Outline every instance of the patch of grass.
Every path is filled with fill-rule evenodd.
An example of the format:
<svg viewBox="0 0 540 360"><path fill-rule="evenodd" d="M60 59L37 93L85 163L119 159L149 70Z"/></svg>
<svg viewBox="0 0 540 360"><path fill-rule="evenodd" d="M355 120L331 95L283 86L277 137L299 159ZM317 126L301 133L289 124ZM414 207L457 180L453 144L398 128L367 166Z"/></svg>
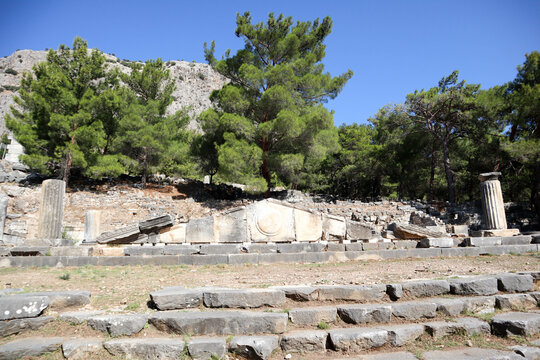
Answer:
<svg viewBox="0 0 540 360"><path fill-rule="evenodd" d="M271 284L267 284L266 283L262 284L255 284L250 287L257 288L268 288L272 285Z"/></svg>
<svg viewBox="0 0 540 360"><path fill-rule="evenodd" d="M318 323L317 328L323 330L329 329L330 327L330 325L324 321L322 321Z"/></svg>
<svg viewBox="0 0 540 360"><path fill-rule="evenodd" d="M470 317L474 317L483 320L487 322L490 322L493 317L497 314L497 311L495 311L491 313L485 313L481 314L473 312L465 312L464 315Z"/></svg>
<svg viewBox="0 0 540 360"><path fill-rule="evenodd" d="M67 272L59 276L59 279L67 281L70 280L71 276L69 272Z"/></svg>
<svg viewBox="0 0 540 360"><path fill-rule="evenodd" d="M130 311L134 311L140 308L140 304L136 302L133 302L129 304L125 307L125 310Z"/></svg>

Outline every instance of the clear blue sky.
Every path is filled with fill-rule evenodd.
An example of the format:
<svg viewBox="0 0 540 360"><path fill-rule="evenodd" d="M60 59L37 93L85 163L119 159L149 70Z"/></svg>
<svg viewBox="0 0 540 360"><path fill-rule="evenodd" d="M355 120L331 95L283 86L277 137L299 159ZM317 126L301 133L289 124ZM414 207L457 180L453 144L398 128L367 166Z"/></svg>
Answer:
<svg viewBox="0 0 540 360"><path fill-rule="evenodd" d="M160 57L165 60L180 59L204 62L203 43L215 40L218 57L228 48L235 50L244 45L234 34L236 12L250 11L256 21L265 20L269 12L282 13L298 20L311 20L329 15L335 24L327 42L326 68L333 76L352 68L355 74L339 96L327 104L327 108L335 110L335 124L363 123L385 104L402 102L406 94L415 90L435 86L440 78L458 69L461 77L470 83L479 83L485 88L512 80L516 74L516 66L523 63L525 53L540 49L540 0L486 0L482 1L466 0L349 1L287 0L259 1L255 0L195 1L133 0L129 1L99 0L46 1L0 0L0 8L3 15L0 24L0 56L9 55L17 49L35 49L56 48L61 44L71 45L74 37L78 35L86 40L90 46L129 60L143 60Z"/></svg>

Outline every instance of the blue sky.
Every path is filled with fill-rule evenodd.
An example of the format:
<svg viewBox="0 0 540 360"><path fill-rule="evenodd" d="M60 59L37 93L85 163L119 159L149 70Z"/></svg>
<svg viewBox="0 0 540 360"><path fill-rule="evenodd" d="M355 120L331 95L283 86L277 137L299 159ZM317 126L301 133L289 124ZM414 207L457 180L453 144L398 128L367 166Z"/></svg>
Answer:
<svg viewBox="0 0 540 360"><path fill-rule="evenodd" d="M329 15L334 21L333 33L327 39L327 56L324 61L327 71L336 76L350 68L355 74L338 97L326 106L335 111L335 125L364 122L385 104L402 102L407 94L415 90L435 86L439 79L456 69L460 71L460 77L470 83L479 83L485 88L511 81L516 76L516 66L523 63L525 53L540 49L540 0L479 1L467 0L322 1L316 0L230 1L193 1L137 0L127 1L101 0L53 1L0 0L3 15L0 24L0 56L8 55L18 49L35 49L56 48L61 44L71 45L74 37L79 35L91 46L125 59L142 60L157 58L204 62L203 43L216 40L216 55L220 56L227 48L235 50L244 45L234 34L236 12L250 11L255 21L265 20L269 12L282 13L297 20L311 20Z"/></svg>

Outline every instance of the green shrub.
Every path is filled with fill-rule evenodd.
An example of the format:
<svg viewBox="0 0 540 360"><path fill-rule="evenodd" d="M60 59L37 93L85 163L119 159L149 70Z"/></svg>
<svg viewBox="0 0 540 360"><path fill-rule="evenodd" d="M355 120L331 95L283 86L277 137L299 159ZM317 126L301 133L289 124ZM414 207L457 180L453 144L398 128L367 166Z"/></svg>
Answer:
<svg viewBox="0 0 540 360"><path fill-rule="evenodd" d="M67 272L63 274L58 277L62 280L66 280L66 281L70 279L70 273Z"/></svg>
<svg viewBox="0 0 540 360"><path fill-rule="evenodd" d="M11 68L9 68L5 70L5 73L13 75L18 75L18 72L15 70Z"/></svg>

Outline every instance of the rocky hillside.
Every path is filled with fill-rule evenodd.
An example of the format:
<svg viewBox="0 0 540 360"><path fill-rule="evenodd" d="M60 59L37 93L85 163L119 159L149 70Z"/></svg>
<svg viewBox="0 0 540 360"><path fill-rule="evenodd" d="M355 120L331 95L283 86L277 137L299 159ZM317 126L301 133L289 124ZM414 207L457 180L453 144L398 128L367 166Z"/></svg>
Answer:
<svg viewBox="0 0 540 360"><path fill-rule="evenodd" d="M209 95L213 90L221 88L225 81L223 77L213 70L209 65L192 62L180 61L168 61L166 65L177 87L173 95L176 99L167 110L172 113L186 106L191 106L190 113L192 117L189 128L196 128L195 116L210 106ZM10 106L14 104L13 98L18 89L22 75L25 71L31 71L33 66L38 63L46 60L47 51L19 50L10 55L0 58L0 134L6 130L4 117L10 112ZM105 54L108 68L118 68L124 72L129 72L129 62L119 59L113 55Z"/></svg>

